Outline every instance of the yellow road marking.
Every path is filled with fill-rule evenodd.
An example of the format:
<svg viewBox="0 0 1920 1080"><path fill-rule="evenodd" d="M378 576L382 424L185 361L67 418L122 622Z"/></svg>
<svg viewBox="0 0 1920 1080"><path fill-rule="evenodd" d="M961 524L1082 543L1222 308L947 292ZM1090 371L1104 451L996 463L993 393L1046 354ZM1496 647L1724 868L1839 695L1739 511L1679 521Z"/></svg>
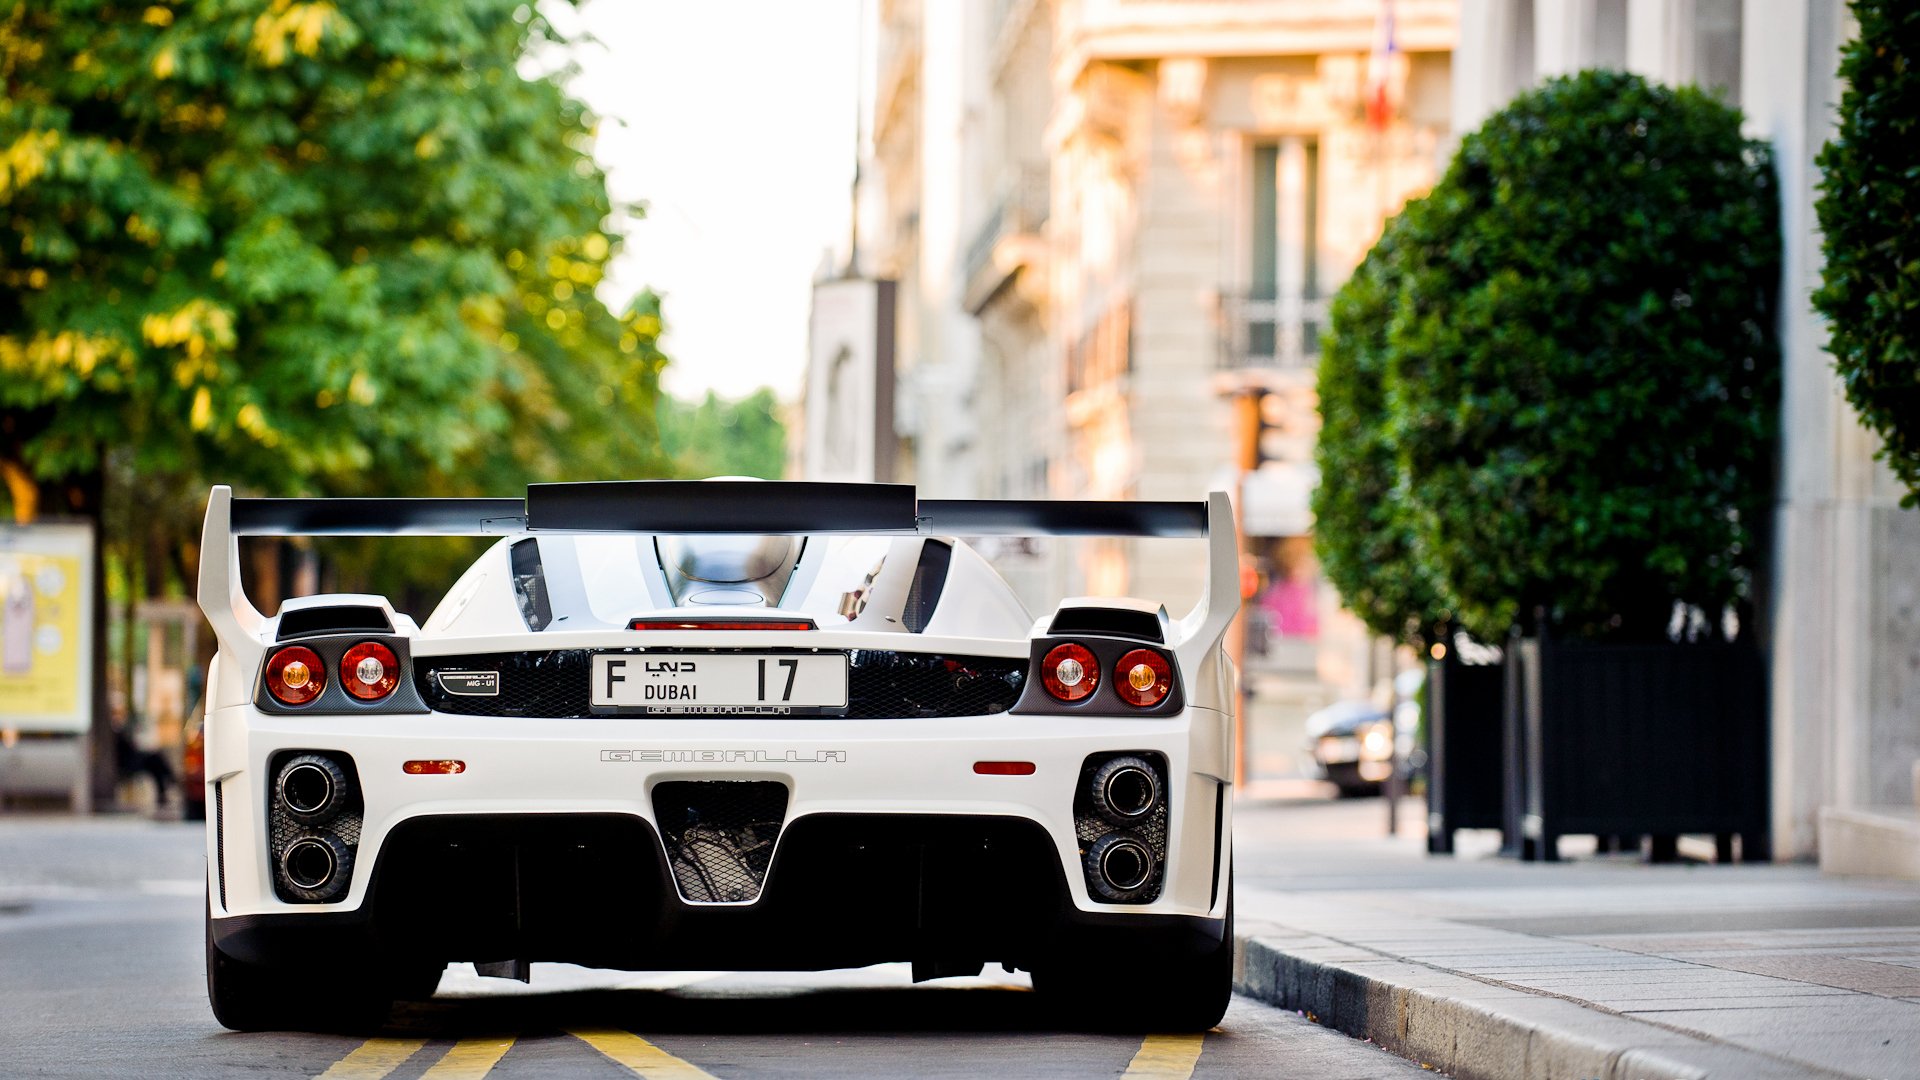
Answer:
<svg viewBox="0 0 1920 1080"><path fill-rule="evenodd" d="M1147 1035L1123 1076L1147 1078L1154 1080L1187 1080L1191 1075L1203 1048L1204 1034L1186 1034L1182 1035Z"/></svg>
<svg viewBox="0 0 1920 1080"><path fill-rule="evenodd" d="M485 1077L514 1044L514 1037L499 1038L462 1039L451 1048L423 1075L422 1080L478 1080Z"/></svg>
<svg viewBox="0 0 1920 1080"><path fill-rule="evenodd" d="M424 1040L374 1038L368 1040L327 1069L315 1080L382 1080L426 1044Z"/></svg>
<svg viewBox="0 0 1920 1080"><path fill-rule="evenodd" d="M586 1042L611 1060L628 1068L637 1076L653 1080L718 1080L705 1071L664 1051L641 1037L622 1030L596 1029L569 1031L572 1035Z"/></svg>

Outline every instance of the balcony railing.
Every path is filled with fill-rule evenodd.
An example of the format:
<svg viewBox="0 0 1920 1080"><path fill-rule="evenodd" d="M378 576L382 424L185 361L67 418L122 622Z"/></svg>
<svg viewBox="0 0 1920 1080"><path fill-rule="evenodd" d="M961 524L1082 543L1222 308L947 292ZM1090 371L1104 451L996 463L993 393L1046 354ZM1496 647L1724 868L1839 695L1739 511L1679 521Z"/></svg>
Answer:
<svg viewBox="0 0 1920 1080"><path fill-rule="evenodd" d="M1222 294L1219 298L1220 346L1218 365L1223 370L1249 369L1288 370L1310 369L1317 364L1320 348L1320 338L1327 325L1329 299L1324 297L1304 296L1278 297Z"/></svg>
<svg viewBox="0 0 1920 1080"><path fill-rule="evenodd" d="M963 280L971 282L990 265L995 249L1003 237L1024 234L1037 234L1049 218L1051 193L1049 172L1045 166L1025 166L1016 170L976 232L964 253L962 266Z"/></svg>

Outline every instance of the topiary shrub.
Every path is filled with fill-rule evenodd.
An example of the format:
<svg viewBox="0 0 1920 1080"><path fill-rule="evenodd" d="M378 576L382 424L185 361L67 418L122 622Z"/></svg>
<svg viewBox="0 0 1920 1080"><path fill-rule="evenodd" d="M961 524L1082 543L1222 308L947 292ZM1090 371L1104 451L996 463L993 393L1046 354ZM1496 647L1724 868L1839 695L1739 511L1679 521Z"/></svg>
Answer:
<svg viewBox="0 0 1920 1080"><path fill-rule="evenodd" d="M1823 174L1817 212L1823 233L1824 281L1813 302L1831 322L1830 347L1848 399L1866 424L1884 440L1880 455L1907 488L1902 506L1920 504L1920 7L1909 0L1852 0L1860 34L1844 48L1840 72L1847 86L1840 101L1838 137L1825 145L1817 160Z"/></svg>
<svg viewBox="0 0 1920 1080"><path fill-rule="evenodd" d="M1778 279L1777 203L1767 149L1741 135L1739 113L1696 89L1669 89L1625 73L1595 71L1546 81L1467 135L1443 179L1395 232L1392 256L1399 300L1386 338L1389 434L1408 485L1414 543L1465 629L1486 641L1542 611L1559 633L1663 640L1676 600L1714 611L1748 597L1757 557L1756 533L1770 504L1778 377L1772 305Z"/></svg>
<svg viewBox="0 0 1920 1080"><path fill-rule="evenodd" d="M1325 576L1341 594L1344 604L1373 632L1422 650L1444 638L1450 617L1430 569L1416 555L1409 493L1389 433L1385 379L1388 367L1388 331L1398 298L1397 235L1406 229L1407 214L1389 223L1383 237L1332 299L1329 329L1322 346L1317 379L1321 427L1314 455L1322 480L1313 493L1314 543Z"/></svg>

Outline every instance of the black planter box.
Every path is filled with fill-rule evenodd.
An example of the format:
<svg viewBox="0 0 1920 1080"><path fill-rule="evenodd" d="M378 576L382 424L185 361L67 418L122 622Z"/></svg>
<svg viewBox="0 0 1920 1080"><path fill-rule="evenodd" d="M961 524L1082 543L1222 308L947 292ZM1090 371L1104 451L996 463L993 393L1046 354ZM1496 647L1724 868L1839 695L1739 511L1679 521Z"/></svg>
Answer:
<svg viewBox="0 0 1920 1080"><path fill-rule="evenodd" d="M1504 663L1468 664L1451 652L1446 659L1427 662L1426 721L1428 748L1428 851L1433 854L1451 854L1456 830L1466 828L1504 828L1503 801L1503 749Z"/></svg>
<svg viewBox="0 0 1920 1080"><path fill-rule="evenodd" d="M1741 837L1741 856L1750 861L1769 858L1767 670L1760 650L1747 643L1619 645L1564 642L1549 638L1522 640L1508 650L1507 737L1508 792L1518 800L1507 808L1509 829L1517 829L1521 857L1555 860L1560 835L1595 834L1605 847L1649 836L1654 859L1670 858L1679 834L1713 834L1721 860L1731 859L1733 836Z"/></svg>

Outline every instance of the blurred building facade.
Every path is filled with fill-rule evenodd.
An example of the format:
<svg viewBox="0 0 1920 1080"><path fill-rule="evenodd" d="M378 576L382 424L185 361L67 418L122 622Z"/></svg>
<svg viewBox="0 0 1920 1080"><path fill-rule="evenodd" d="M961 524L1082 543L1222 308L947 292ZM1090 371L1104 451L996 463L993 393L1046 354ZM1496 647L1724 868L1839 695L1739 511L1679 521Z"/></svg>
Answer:
<svg viewBox="0 0 1920 1080"><path fill-rule="evenodd" d="M1320 578L1310 544L1316 403L1312 381L1327 299L1371 246L1386 218L1433 183L1449 136L1456 0L1003 0L969 4L879 0L864 253L866 271L898 280L898 478L948 497L1193 499L1212 487L1235 491L1250 554L1249 667L1282 670L1337 695L1368 692L1370 644ZM1069 561L1018 548L999 551L1002 569L1035 596L1086 592L1164 598L1171 607L1199 594L1201 565L1156 541L1113 541Z"/></svg>
<svg viewBox="0 0 1920 1080"><path fill-rule="evenodd" d="M1920 512L1898 509L1899 487L1888 469L1872 460L1876 444L1845 399L1825 347L1829 331L1809 302L1821 274L1815 154L1831 136L1843 86L1838 76L1839 48L1857 32L1843 0L1463 0L1454 89L1454 129L1465 132L1537 78L1593 67L1625 68L1673 84L1698 83L1743 109L1750 134L1772 142L1779 175L1784 246L1779 333L1783 351L1782 445L1764 642L1772 656L1774 838L1777 854L1846 865L1850 846L1906 843L1911 865L1920 865L1920 831L1911 824L1920 777Z"/></svg>

